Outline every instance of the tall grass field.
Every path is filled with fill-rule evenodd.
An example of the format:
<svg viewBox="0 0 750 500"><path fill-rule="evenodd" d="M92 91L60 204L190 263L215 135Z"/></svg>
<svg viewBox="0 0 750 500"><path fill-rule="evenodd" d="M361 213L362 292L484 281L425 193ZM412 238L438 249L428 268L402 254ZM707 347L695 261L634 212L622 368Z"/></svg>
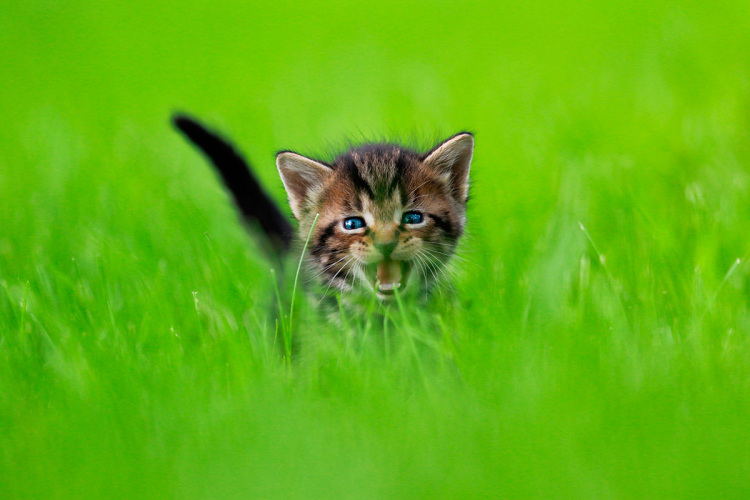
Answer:
<svg viewBox="0 0 750 500"><path fill-rule="evenodd" d="M0 498L749 498L750 488L750 4L746 1L578 0L502 2L319 2L6 0L0 14ZM325 160L354 142L399 139L426 148L457 131L470 130L476 137L468 227L449 281L428 304L411 303L329 321L316 315L299 289L291 329L300 350L291 360L283 358L274 306L274 274L256 239L246 233L213 170L168 124L175 111L188 111L239 144L273 197L289 212L274 162L274 152L287 148Z"/></svg>

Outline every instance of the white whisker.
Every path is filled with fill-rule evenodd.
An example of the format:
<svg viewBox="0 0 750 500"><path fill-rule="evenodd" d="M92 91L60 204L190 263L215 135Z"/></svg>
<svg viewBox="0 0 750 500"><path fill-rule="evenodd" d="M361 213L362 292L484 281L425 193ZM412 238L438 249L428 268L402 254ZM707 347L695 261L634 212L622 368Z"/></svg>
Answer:
<svg viewBox="0 0 750 500"><path fill-rule="evenodd" d="M430 249L424 248L425 251L429 252L429 253L442 255L450 258L454 258L459 260L462 261L466 261L466 259L462 257L455 254L450 254L439 251L435 249Z"/></svg>
<svg viewBox="0 0 750 500"><path fill-rule="evenodd" d="M327 271L329 269L340 262L346 259L349 255L348 254L343 257L335 262L327 266L321 270L319 271L313 276L307 280L305 281L308 282L308 283L313 280L317 278Z"/></svg>
<svg viewBox="0 0 750 500"><path fill-rule="evenodd" d="M428 269L430 271L436 282L440 280L438 278L437 276L433 270L432 266L431 266L429 261L428 256L423 253L420 252L420 256L421 256L425 258L425 262Z"/></svg>
<svg viewBox="0 0 750 500"><path fill-rule="evenodd" d="M407 196L407 198L413 194L421 187L431 181L429 179L425 181L412 190Z"/></svg>
<svg viewBox="0 0 750 500"><path fill-rule="evenodd" d="M331 286L333 285L334 281L338 275L350 262L356 258L355 256L352 256L336 273L329 281L326 290L324 291L320 300L318 303L319 304L327 294Z"/></svg>
<svg viewBox="0 0 750 500"><path fill-rule="evenodd" d="M455 294L455 289L451 283L448 273L453 271L445 265L437 265L442 264L438 259L437 262L430 262L428 259L428 267L433 275L437 272L440 277L438 278L436 275L435 284L440 285L445 282L451 289ZM442 293L439 289L439 291L442 296Z"/></svg>

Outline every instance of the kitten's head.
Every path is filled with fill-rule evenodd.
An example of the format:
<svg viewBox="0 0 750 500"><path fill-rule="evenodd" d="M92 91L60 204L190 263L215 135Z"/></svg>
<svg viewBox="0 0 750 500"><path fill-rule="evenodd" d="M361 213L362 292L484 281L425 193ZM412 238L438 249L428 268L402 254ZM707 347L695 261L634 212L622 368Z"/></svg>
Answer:
<svg viewBox="0 0 750 500"><path fill-rule="evenodd" d="M292 152L282 152L277 155L277 165L303 240L307 237L316 215L320 214L311 235L308 249L310 261L323 284L343 291L360 290L372 293L373 289L381 300L391 296L395 289L404 290L410 282L426 289L445 273L444 266L453 254L464 229L470 165L475 141L470 133L460 133L443 142L427 153L422 154L392 144L373 144L352 149L336 158L332 164L317 161Z"/></svg>

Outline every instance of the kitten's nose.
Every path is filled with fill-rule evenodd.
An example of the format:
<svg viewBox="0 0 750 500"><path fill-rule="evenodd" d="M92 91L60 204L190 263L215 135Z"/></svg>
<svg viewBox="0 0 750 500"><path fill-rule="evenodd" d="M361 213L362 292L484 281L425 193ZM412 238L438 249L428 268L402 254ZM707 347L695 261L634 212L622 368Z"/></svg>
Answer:
<svg viewBox="0 0 750 500"><path fill-rule="evenodd" d="M388 243L378 242L375 243L375 247L382 253L384 258L388 259L393 251L397 244L397 241L391 239Z"/></svg>
<svg viewBox="0 0 750 500"><path fill-rule="evenodd" d="M388 259L395 248L398 241L399 232L395 225L391 224L392 225L382 225L374 230L372 235L373 239L373 243L377 250L381 252L385 260Z"/></svg>

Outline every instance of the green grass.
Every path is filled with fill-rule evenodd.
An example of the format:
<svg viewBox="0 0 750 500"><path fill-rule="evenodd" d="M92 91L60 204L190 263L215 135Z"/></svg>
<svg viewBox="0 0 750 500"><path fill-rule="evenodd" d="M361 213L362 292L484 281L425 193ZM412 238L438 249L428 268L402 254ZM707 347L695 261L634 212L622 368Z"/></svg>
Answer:
<svg viewBox="0 0 750 500"><path fill-rule="evenodd" d="M19 1L0 9L0 361L0 497L412 498L517 497L608 498L747 497L750 491L750 168L750 11L747 2L581 1L510 3L276 3L140 1L104 4L72 0L64 2ZM425 144L463 128L477 132L469 226L455 287L458 299L422 308L409 304L386 326L375 317L346 317L347 329L314 318L298 297L294 323L304 349L290 366L283 363L271 309L272 273L252 240L244 233L223 190L203 160L167 125L172 110L190 110L238 141L277 200L284 200L272 157L281 148L325 156L351 139L401 137Z"/></svg>

